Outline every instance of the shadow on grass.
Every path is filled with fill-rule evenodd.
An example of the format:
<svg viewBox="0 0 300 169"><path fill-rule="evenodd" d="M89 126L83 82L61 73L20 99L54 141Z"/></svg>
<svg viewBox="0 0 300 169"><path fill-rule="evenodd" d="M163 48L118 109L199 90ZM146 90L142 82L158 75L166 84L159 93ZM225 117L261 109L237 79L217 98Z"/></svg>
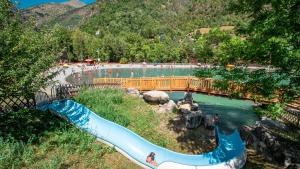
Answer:
<svg viewBox="0 0 300 169"><path fill-rule="evenodd" d="M32 143L37 143L40 137L52 131L58 130L63 128L67 128L69 126L66 121L63 120L47 111L44 112L37 110L24 109L16 112L6 113L0 113L0 137L3 137L5 139L12 139L25 142L25 143L29 141Z"/></svg>
<svg viewBox="0 0 300 169"><path fill-rule="evenodd" d="M178 137L176 138L177 142L179 142L181 146L181 148L187 151L192 154L198 154L206 152L212 151L215 147L216 146L214 137L212 135L212 130L205 129L203 126L201 126L195 129L186 129L185 125L185 121L182 115L178 113L176 118L169 120L168 127L171 131L172 130L178 134Z"/></svg>

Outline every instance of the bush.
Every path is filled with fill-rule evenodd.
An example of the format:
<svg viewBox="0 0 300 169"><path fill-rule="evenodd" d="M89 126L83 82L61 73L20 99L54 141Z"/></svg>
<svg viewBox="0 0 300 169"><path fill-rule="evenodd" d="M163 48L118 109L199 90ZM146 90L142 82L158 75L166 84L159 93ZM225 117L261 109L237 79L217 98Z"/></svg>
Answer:
<svg viewBox="0 0 300 169"><path fill-rule="evenodd" d="M128 63L128 59L123 57L122 57L119 62L120 64L124 64Z"/></svg>
<svg viewBox="0 0 300 169"><path fill-rule="evenodd" d="M277 103L273 104L271 104L266 106L266 108L258 108L256 111L256 113L260 116L266 116L271 118L274 119L280 118L283 114L285 112L281 104Z"/></svg>

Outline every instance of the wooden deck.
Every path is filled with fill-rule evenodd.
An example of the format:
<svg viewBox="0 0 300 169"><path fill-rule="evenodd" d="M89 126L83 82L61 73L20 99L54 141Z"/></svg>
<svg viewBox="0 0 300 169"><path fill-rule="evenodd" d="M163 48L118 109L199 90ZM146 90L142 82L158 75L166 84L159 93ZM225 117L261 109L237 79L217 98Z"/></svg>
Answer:
<svg viewBox="0 0 300 169"><path fill-rule="evenodd" d="M175 77L154 77L132 78L97 78L93 80L94 84L117 84L121 85L122 88L135 88L141 91L157 90L166 91L187 91L208 92L212 92L217 90L213 88L212 83L212 79L200 79L195 77L189 76L177 76Z"/></svg>

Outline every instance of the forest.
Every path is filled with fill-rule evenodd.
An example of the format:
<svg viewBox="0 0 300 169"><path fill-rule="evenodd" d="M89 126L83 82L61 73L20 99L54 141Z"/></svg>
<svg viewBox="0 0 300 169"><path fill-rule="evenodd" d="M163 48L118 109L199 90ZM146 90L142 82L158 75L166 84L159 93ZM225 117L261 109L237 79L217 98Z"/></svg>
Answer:
<svg viewBox="0 0 300 169"><path fill-rule="evenodd" d="M243 19L242 15L235 15L227 10L230 1L214 0L216 1L202 0L196 1L186 0L182 1L178 0L170 1L139 1L135 0L131 1L117 1L99 1L93 6L97 12L84 22L78 25L78 27L67 28L54 23L53 30L60 36L59 45L64 53L63 58L72 61L81 60L87 58L98 58L104 62L119 62L123 63L134 62L181 62L188 63L193 59L197 59L202 62L212 62L217 58L214 58L214 53L220 53L213 49L219 43L231 40L241 40L232 34L233 30L225 32L218 29L222 26L240 25L245 24L247 19ZM213 28L205 38L201 38L200 28Z"/></svg>

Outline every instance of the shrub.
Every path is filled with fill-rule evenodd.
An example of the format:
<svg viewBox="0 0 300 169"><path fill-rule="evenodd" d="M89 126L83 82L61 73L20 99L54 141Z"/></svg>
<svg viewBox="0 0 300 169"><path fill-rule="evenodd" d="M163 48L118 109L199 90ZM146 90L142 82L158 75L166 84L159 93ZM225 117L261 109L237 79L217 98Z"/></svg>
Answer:
<svg viewBox="0 0 300 169"><path fill-rule="evenodd" d="M271 104L266 106L266 108L258 108L256 111L256 113L260 116L266 116L271 118L274 119L280 118L283 114L285 112L281 104L277 103L273 104Z"/></svg>
<svg viewBox="0 0 300 169"><path fill-rule="evenodd" d="M124 64L128 63L128 59L124 57L122 57L119 62L120 64Z"/></svg>

